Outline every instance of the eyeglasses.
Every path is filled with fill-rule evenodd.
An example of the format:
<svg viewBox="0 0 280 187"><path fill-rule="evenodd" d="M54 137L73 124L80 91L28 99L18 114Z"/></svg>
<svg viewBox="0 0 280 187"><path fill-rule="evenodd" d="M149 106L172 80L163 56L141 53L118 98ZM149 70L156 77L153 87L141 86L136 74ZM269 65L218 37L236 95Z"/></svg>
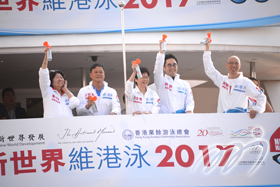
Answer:
<svg viewBox="0 0 280 187"><path fill-rule="evenodd" d="M174 67L174 69L177 65L177 63L172 63L174 64L167 64L166 66L169 68Z"/></svg>

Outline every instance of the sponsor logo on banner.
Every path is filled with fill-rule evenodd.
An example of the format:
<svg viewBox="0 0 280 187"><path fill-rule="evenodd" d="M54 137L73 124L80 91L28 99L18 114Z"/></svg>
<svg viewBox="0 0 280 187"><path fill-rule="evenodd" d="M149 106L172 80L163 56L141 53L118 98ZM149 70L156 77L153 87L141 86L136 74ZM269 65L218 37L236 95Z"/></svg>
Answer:
<svg viewBox="0 0 280 187"><path fill-rule="evenodd" d="M279 164L280 164L280 154L276 155L275 155L272 157L275 162Z"/></svg>
<svg viewBox="0 0 280 187"><path fill-rule="evenodd" d="M241 129L235 130L231 130L230 134L230 138L260 138L263 134L263 133L262 129L258 126L249 126L248 129Z"/></svg>
<svg viewBox="0 0 280 187"><path fill-rule="evenodd" d="M5 147L22 146L28 146L33 145L31 146L40 145L44 145L45 143L45 139L44 134L9 134L11 135L3 136L5 135L0 135L0 147Z"/></svg>
<svg viewBox="0 0 280 187"><path fill-rule="evenodd" d="M262 142L258 143L260 144L252 145L250 150L250 154L260 154L262 152L263 146Z"/></svg>
<svg viewBox="0 0 280 187"><path fill-rule="evenodd" d="M188 129L152 129L146 130L148 129L141 129L143 130L137 129L139 130L135 130L135 138L140 139L160 138L188 138L190 137Z"/></svg>
<svg viewBox="0 0 280 187"><path fill-rule="evenodd" d="M265 161L263 159L266 154L268 146L269 145L265 142L261 141L259 142L258 141L250 143L243 147L244 152L246 149L250 152L246 152L246 157L245 157L241 160L238 161L238 165L265 165ZM247 158L245 161L244 158Z"/></svg>
<svg viewBox="0 0 280 187"><path fill-rule="evenodd" d="M280 153L280 126L272 135L270 139L270 152L276 152ZM276 163L280 164L280 154L276 154L278 155L274 155L272 158Z"/></svg>
<svg viewBox="0 0 280 187"><path fill-rule="evenodd" d="M247 1L245 0L230 0L233 2L237 4L241 4ZM263 3L269 1L267 0L256 0L256 2Z"/></svg>
<svg viewBox="0 0 280 187"><path fill-rule="evenodd" d="M197 133L197 136L204 137L208 136L215 137L220 137L224 135L223 130L222 128L218 127L208 127L204 129L204 128L199 129Z"/></svg>
<svg viewBox="0 0 280 187"><path fill-rule="evenodd" d="M123 131L122 136L125 140L132 140L134 136L133 132L131 130L127 129Z"/></svg>

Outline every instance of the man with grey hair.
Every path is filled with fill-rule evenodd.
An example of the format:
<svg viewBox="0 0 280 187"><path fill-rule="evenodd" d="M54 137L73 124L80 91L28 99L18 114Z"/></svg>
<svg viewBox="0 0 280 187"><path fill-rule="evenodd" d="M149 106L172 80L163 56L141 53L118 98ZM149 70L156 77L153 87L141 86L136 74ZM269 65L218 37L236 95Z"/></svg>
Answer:
<svg viewBox="0 0 280 187"><path fill-rule="evenodd" d="M243 77L243 73L238 71L241 67L241 61L237 56L233 56L229 57L226 64L226 68L228 69L228 76L223 75L218 71L215 68L212 61L210 48L211 42L209 42L206 46L203 56L203 60L205 72L207 75L214 83L219 89L219 94L217 112L220 113L243 113L247 112L248 104L248 96L257 100L257 104L250 112L250 118L252 119L256 117L257 113L263 113L265 109L266 97L263 93L252 81L245 77Z"/></svg>

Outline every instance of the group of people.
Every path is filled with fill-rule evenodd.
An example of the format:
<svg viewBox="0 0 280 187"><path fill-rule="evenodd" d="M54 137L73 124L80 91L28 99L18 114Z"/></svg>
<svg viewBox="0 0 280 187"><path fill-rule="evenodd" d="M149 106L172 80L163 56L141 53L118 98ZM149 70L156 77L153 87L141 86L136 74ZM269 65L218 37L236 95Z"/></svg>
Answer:
<svg viewBox="0 0 280 187"><path fill-rule="evenodd" d="M179 113L193 113L195 104L191 88L188 82L181 79L178 73L178 61L174 55L170 54L165 54L162 52L161 45L164 41L160 39L160 50L156 57L154 72L154 80L157 92L148 88L150 74L147 68L141 67L142 78L138 78L137 73L135 70L137 64L132 64L133 72L126 83L125 97L123 99L127 102L126 114L138 115L139 114L149 114L166 113L170 114ZM116 90L108 86L108 83L104 81L105 76L105 72L102 64L96 63L90 67L90 76L92 80L88 85L80 89L76 98L67 87L67 82L63 73L58 70L48 70L47 52L50 48L46 47L44 51L45 55L42 65L39 71L39 82L43 100L45 118L62 117L69 117L73 116L72 109L76 109L78 116L105 115L120 115L122 111ZM241 66L241 60L236 56L229 57L226 64L228 71L228 75L223 75L215 69L212 61L210 47L211 41L206 46L203 56L204 69L207 75L219 89L219 93L217 113L243 113L248 112L252 120L258 113L269 112L273 112L272 108L267 101L263 91L259 86L259 82L255 85L253 81L243 76L242 72L238 72Z"/></svg>

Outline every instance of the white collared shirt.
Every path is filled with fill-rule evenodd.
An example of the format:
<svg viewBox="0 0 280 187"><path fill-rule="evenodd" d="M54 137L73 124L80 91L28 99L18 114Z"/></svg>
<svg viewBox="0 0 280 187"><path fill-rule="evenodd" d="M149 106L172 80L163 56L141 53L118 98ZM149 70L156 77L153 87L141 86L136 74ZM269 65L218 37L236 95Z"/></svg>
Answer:
<svg viewBox="0 0 280 187"><path fill-rule="evenodd" d="M50 86L51 81L50 80L49 74L49 70L40 68L39 73L39 83L43 100L44 112L44 118L65 117L71 117L73 116L72 109L76 108L79 104L79 100L74 96L69 99L65 92L62 95L56 90Z"/></svg>
<svg viewBox="0 0 280 187"><path fill-rule="evenodd" d="M108 115L111 113L115 113L119 116L121 111L120 105L119 98L118 98L116 90L112 88L108 87L108 83L104 81L103 80L104 89L101 90L100 96L96 93L96 89L93 89L92 82L92 80L88 85L80 89L78 96L77 96L80 102L80 104L76 109L77 113L81 116L100 115ZM87 101L89 96L95 96L97 97L97 101L95 101L95 103L97 108L97 112L94 113L92 107L88 109L84 106L87 105Z"/></svg>
<svg viewBox="0 0 280 187"><path fill-rule="evenodd" d="M251 107L261 113L265 112L266 97L263 93L249 78L243 77L243 73L239 71L239 77L235 79L231 79L227 76L223 75L215 69L211 57L211 51L205 51L203 56L203 60L205 71L207 75L214 83L219 89L218 107L217 110L218 113L238 113L247 112L248 104L248 97L250 97L257 100L257 104Z"/></svg>
<svg viewBox="0 0 280 187"><path fill-rule="evenodd" d="M159 96L161 100L161 108L160 113L184 113L188 111L189 111L193 112L194 108L194 101L192 91L190 86L188 82L180 79L180 75L178 73L176 76L173 81L173 78L167 75L163 76L163 68L165 55L161 53L158 53L156 59L154 73L154 80L157 90Z"/></svg>
<svg viewBox="0 0 280 187"><path fill-rule="evenodd" d="M158 94L154 91L148 88L147 89L146 93L143 95L143 93L139 90L137 86L133 89L134 84L135 83L128 80L126 84L126 89L125 93L127 97L127 114L131 114L136 111L145 112L152 112L152 114L158 114L160 109L160 100Z"/></svg>

